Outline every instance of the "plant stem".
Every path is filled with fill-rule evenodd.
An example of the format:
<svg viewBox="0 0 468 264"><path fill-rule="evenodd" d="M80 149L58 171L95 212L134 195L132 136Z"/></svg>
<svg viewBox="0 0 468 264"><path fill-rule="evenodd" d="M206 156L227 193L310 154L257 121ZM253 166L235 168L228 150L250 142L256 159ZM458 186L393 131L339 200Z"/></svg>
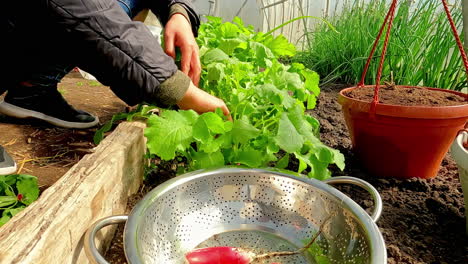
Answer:
<svg viewBox="0 0 468 264"><path fill-rule="evenodd" d="M308 243L303 247L295 251L291 251L273 252L258 255L252 259L252 263L255 261L260 261L268 258L286 256L301 254L312 246L323 231L325 225L330 221L333 216L334 215L331 215L327 217L327 219L320 225L319 229L312 238L309 243Z"/></svg>

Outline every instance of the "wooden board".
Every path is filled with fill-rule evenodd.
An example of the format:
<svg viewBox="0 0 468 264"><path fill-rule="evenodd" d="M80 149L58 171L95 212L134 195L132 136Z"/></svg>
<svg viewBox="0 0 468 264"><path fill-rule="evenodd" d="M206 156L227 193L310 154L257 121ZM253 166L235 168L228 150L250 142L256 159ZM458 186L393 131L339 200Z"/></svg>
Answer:
<svg viewBox="0 0 468 264"><path fill-rule="evenodd" d="M134 121L133 123L123 123L95 149L95 153L87 155L52 186L42 193L39 199L13 218L0 229L0 263L4 264L19 263L49 264L58 263L62 264L71 263L88 263L83 248L83 237L87 229L97 220L107 216L122 214L125 212L128 197L137 191L143 178L144 154L146 148L145 139L143 133L145 125ZM105 246L112 237L115 228L106 228L98 235L97 243Z"/></svg>

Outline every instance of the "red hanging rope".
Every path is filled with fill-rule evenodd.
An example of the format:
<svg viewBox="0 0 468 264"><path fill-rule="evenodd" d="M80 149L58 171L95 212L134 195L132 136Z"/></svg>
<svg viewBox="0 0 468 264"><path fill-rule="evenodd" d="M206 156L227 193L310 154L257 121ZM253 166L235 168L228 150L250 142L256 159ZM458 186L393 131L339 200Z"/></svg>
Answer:
<svg viewBox="0 0 468 264"><path fill-rule="evenodd" d="M466 53L464 49L461 41L459 36L454 22L447 4L446 0L441 0L443 4L445 12L446 12L452 31L457 43L457 45L460 51L465 68L466 73L468 76L468 61Z"/></svg>
<svg viewBox="0 0 468 264"><path fill-rule="evenodd" d="M373 47L367 60L364 70L362 74L361 80L358 85L358 87L363 87L365 82L365 78L373 56L384 29L392 12L392 11L396 6L397 2L398 1L394 0L391 5L390 9L388 12L380 29L377 37L373 45Z"/></svg>
<svg viewBox="0 0 468 264"><path fill-rule="evenodd" d="M378 94L379 96L380 83L383 69L383 65L388 46L389 38L390 38L390 34L394 19L397 2L397 0L393 0L392 7L391 5L390 11L390 15L388 23L388 27L381 56L377 75L376 80L376 85L374 91L374 96L373 101L371 105L371 113L375 113L375 109L379 99Z"/></svg>
<svg viewBox="0 0 468 264"><path fill-rule="evenodd" d="M387 26L387 29L383 48L379 63L379 65L377 73L373 99L370 110L371 114L375 112L379 99L379 94L380 84L383 68L385 57L387 51L390 34L394 19L398 0L392 0L392 3L388 12L380 29L377 37L373 45L372 49L368 58L362 74L361 79L357 86L358 87L363 87L365 78L373 56L375 52L376 48L386 26ZM452 32L456 40L456 42L461 54L467 76L468 78L468 59L459 36L454 22L452 17L446 0L441 0L452 30Z"/></svg>

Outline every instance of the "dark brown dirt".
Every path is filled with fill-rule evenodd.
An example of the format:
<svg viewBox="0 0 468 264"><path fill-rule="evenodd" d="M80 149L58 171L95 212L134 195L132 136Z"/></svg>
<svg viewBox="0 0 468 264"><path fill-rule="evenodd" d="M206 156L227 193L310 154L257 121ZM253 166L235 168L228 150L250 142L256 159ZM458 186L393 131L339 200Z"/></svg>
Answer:
<svg viewBox="0 0 468 264"><path fill-rule="evenodd" d="M383 85L379 90L379 103L385 104L409 106L429 106L433 107L442 106L450 106L468 104L468 97L464 98L455 94L443 92L420 88L412 88L387 85ZM349 97L364 101L371 102L374 96L374 88L370 87L364 87L362 88L354 89L345 94Z"/></svg>
<svg viewBox="0 0 468 264"><path fill-rule="evenodd" d="M345 86L329 86L322 89L319 101L313 114L321 123L321 136L324 143L341 151L346 157L346 168L344 172L335 171L334 175L349 175L364 179L374 185L381 194L384 204L384 210L378 224L386 242L389 259L389 264L406 263L414 264L418 263L445 263L449 264L468 263L468 240L465 229L465 211L462 191L456 165L449 155L444 159L437 177L429 180L413 179L406 180L386 179L379 179L365 172L358 160L351 151L351 145L346 126L341 113L341 108L337 101L338 92ZM349 187L341 187L342 191L348 194L364 208L372 206L373 202L365 192ZM371 211L370 207L367 211Z"/></svg>
<svg viewBox="0 0 468 264"><path fill-rule="evenodd" d="M175 160L167 162L162 162L159 160L154 160L156 167L144 182L143 186L141 187L139 192L131 197L127 205L127 209L126 213L129 214L134 206L150 191L155 187L160 184L176 176L176 171L178 166L184 165L179 162ZM127 264L124 252L123 244L123 240L124 224L120 224L118 227L110 246L108 250L105 255L105 259L112 264Z"/></svg>
<svg viewBox="0 0 468 264"><path fill-rule="evenodd" d="M349 175L364 179L374 185L382 196L384 207L383 213L378 224L386 242L389 260L388 264L420 264L424 263L437 264L449 264L468 263L468 240L465 232L464 201L456 166L448 154L444 160L437 177L429 180L413 179L407 180L385 179L379 179L365 172L357 159L351 151L351 143L347 129L341 113L341 108L337 101L338 92L346 86L330 86L323 88L316 109L311 112L321 123L321 133L322 141L332 147L339 149L346 157L346 168L343 173L334 167L333 175ZM126 263L122 242L123 226L121 224L106 256L110 263ZM347 186L337 187L350 196L370 213L373 203L368 194L359 189ZM163 163L159 165L152 181L159 179L157 184L175 176L176 160L171 163ZM130 202L128 211L151 189L152 185L143 187L142 191Z"/></svg>
<svg viewBox="0 0 468 264"><path fill-rule="evenodd" d="M39 185L42 190L53 184L94 147L93 138L96 128L81 130L58 128L43 122L34 120L16 119L0 115L0 143L16 161L22 173L30 174L38 177ZM66 99L77 108L85 110L98 116L101 123L107 122L114 114L124 111L126 105L119 99L106 87L95 81L88 81L75 74L70 74L62 80L58 88Z"/></svg>

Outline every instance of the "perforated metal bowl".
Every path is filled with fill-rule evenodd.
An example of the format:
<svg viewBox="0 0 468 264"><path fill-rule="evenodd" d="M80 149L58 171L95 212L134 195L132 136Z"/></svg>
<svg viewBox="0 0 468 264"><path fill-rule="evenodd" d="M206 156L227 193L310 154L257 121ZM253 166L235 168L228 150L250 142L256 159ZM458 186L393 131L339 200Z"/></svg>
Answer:
<svg viewBox="0 0 468 264"><path fill-rule="evenodd" d="M100 264L107 263L96 249L94 239L97 231L107 225L127 221L124 233L124 249L129 264L173 264L184 263L186 253L196 248L218 246L233 246L251 250L256 253L263 253L277 251L292 251L303 247L323 225L321 234L316 242L303 254L273 258L267 263L368 263L377 264L388 263L384 241L375 223L379 217L382 209L381 199L374 187L362 180L350 177L336 177L324 182L290 175L278 172L255 169L226 168L212 171L200 171L180 176L166 182L150 192L138 203L129 216L116 216L100 220L88 230L85 240L85 249L90 260ZM328 184L347 183L358 185L369 191L374 198L375 208L372 217L348 197Z"/></svg>

